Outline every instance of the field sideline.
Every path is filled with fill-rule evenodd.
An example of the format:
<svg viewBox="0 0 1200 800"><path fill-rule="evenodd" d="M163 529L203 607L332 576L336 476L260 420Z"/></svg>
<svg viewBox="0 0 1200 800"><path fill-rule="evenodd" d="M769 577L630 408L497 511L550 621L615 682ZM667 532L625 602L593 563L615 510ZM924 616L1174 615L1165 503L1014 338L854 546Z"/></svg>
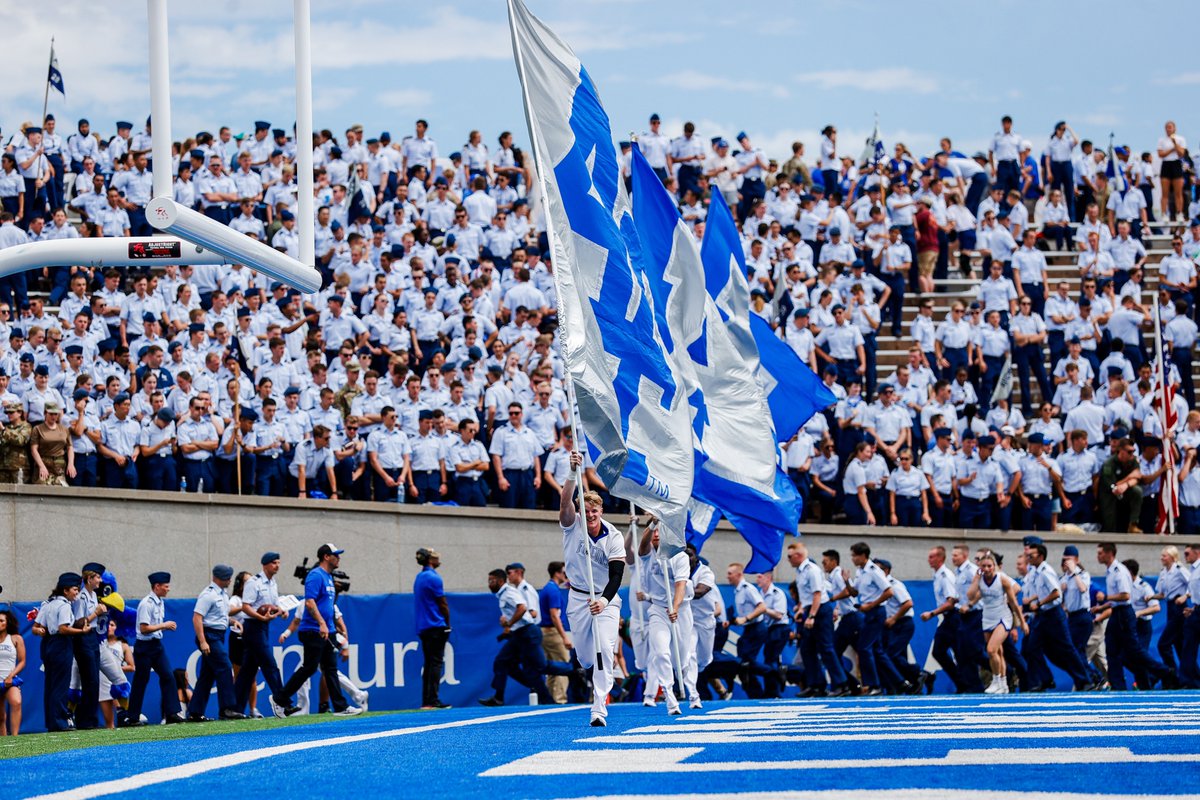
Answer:
<svg viewBox="0 0 1200 800"><path fill-rule="evenodd" d="M328 798L331 785L312 776L327 776L349 795L373 796L399 778L421 797L635 798L640 797L772 798L779 800L857 796L884 798L1022 798L1195 797L1200 786L1200 692L983 696L884 697L867 699L712 703L677 718L632 703L610 707L609 728L589 729L585 706L467 708L431 713L377 713L345 721L313 716L303 720L194 725L89 736L33 736L6 755L0 781L2 796L67 800L104 796L161 797L164 792L214 795L228 791L232 771L273 797ZM72 747L89 748L83 760L62 756ZM87 764L82 769L62 769L66 762Z"/></svg>

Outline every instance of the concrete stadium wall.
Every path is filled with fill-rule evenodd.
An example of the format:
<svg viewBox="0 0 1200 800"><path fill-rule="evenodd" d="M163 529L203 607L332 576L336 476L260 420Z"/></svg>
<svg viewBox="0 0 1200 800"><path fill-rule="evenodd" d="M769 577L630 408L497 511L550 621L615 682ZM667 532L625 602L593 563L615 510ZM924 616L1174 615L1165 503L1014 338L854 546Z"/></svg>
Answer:
<svg viewBox="0 0 1200 800"><path fill-rule="evenodd" d="M307 554L312 562L319 544L329 541L347 549L341 567L351 576L353 593L409 592L417 569L415 551L421 545L439 550L444 563L441 572L449 591L483 591L487 571L512 561L523 561L535 586L544 583L546 563L562 558L556 515L548 512L405 506L383 503L343 503L309 500L143 492L119 490L9 486L0 491L0 581L4 600L31 601L46 598L59 572L78 569L85 561L99 560L115 572L125 595L138 598L146 591L145 576L161 568L172 571L175 597L194 597L207 584L212 564L224 563L257 572L261 553L272 549L283 555L280 589L291 593L300 588L291 571ZM813 553L835 547L849 565L849 545L863 538L877 555L891 560L900 579L928 579L927 552L931 546L967 541L973 548L987 544L1013 560L1021 547L1022 532L882 528L874 529L811 525L804 528L804 538ZM1147 574L1157 575L1163 537L1140 535L1086 536L1046 535L1054 565L1065 544L1079 544L1084 565L1096 574L1094 543L1104 538L1117 542L1121 558L1137 558ZM703 551L721 580L728 562L747 560L750 551L737 532L723 523ZM791 579L791 569L785 568L781 577Z"/></svg>

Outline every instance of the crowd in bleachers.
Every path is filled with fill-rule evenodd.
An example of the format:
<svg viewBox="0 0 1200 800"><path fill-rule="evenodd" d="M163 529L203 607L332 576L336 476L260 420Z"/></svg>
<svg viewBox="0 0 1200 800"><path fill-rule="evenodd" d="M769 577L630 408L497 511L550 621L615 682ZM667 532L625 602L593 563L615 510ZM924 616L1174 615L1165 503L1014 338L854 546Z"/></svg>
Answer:
<svg viewBox="0 0 1200 800"><path fill-rule="evenodd" d="M1007 117L986 151L961 154L947 138L926 158L897 143L890 158L881 143L850 153L827 125L812 157L798 141L782 164L754 146L748 135L704 137L690 123L671 137L655 114L637 142L620 142L625 176L634 145L679 198L680 213L700 238L711 193L721 191L740 223L753 306L839 398L787 444L784 459L813 519L851 523L1049 529L1065 523L1116 530L1154 529L1165 468L1173 462L1180 491L1179 528L1200 530L1200 477L1193 471L1200 434L1192 374L1200 226L1193 160L1172 122L1146 152L1082 141L1064 121L1047 137L1023 138ZM529 157L505 131L490 146L478 130L447 157L421 119L409 136L365 136L360 126L315 135L315 254L325 287L306 295L239 266L96 269L65 265L0 279L0 480L72 485L553 508L570 467L571 425L555 331L556 287ZM48 117L42 129L27 123L6 142L0 176L0 248L46 239L153 234L144 211L152 196L151 126L117 122L115 135L99 135L83 119L68 136ZM287 131L260 120L244 135L225 127L175 143L171 166L174 200L298 258L296 143ZM1164 427L1154 342L1160 318L1168 381L1177 391ZM906 364L883 366L887 332L911 345ZM614 506L598 475L588 480Z"/></svg>

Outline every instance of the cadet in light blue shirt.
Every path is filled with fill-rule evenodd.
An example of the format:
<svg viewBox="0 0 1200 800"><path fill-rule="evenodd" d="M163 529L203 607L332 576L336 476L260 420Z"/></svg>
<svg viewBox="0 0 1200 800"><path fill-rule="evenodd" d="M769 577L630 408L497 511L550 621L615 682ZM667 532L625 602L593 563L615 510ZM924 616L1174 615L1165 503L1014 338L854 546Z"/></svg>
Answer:
<svg viewBox="0 0 1200 800"><path fill-rule="evenodd" d="M134 647L135 671L133 678L128 707L121 723L121 727L138 727L143 724L140 720L145 691L152 671L158 675L163 720L168 723L178 723L183 721L172 669L162 642L162 631L176 629L175 621L166 621L164 599L170 591L171 574L166 572L155 572L148 576L152 591L142 599L137 607L136 627L137 631Z"/></svg>
<svg viewBox="0 0 1200 800"><path fill-rule="evenodd" d="M856 647L862 679L864 695L878 695L883 693L884 686L900 688L909 686L904 678L898 673L884 650L883 639L886 617L885 603L894 594L885 572L870 557L870 547L864 542L858 542L851 546L852 561L858 569L852 585L862 616L862 624Z"/></svg>
<svg viewBox="0 0 1200 800"><path fill-rule="evenodd" d="M35 623L45 629L41 642L41 656L45 677L44 689L46 716L44 721L49 731L71 730L75 727L68 705L68 698L72 668L72 640L88 634L73 625L76 619L72 606L78 597L83 578L79 573L63 573L59 577L50 600L40 608Z"/></svg>
<svg viewBox="0 0 1200 800"><path fill-rule="evenodd" d="M212 582L200 593L193 610L193 628L202 657L199 673L187 711L188 721L202 721L214 683L218 692L219 715L221 719L243 719L244 715L237 708L231 663L226 648L225 638L229 623L229 596L226 590L232 581L233 567L219 564L212 568Z"/></svg>
<svg viewBox="0 0 1200 800"><path fill-rule="evenodd" d="M1116 545L1105 542L1097 546L1097 561L1106 568L1106 605L1113 609L1106 632L1106 646L1110 655L1108 661L1108 675L1110 684L1114 690L1125 690L1126 684L1124 672L1126 668L1134 673L1140 687L1151 688L1153 678L1161 681L1166 685L1174 685L1175 679L1168 669L1148 654L1137 637L1136 618L1132 605L1133 579L1127 567L1116 559Z"/></svg>

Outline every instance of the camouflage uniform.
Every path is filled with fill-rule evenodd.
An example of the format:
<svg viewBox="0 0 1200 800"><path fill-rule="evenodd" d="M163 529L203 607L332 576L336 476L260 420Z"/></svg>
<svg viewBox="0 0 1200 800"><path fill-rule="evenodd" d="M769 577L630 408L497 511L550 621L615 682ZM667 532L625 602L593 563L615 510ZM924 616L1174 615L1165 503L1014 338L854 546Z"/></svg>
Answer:
<svg viewBox="0 0 1200 800"><path fill-rule="evenodd" d="M40 485L67 486L67 452L71 447L69 435L65 426L60 423L51 435L48 425L44 422L37 426L36 433L32 434L35 438L40 438L39 454L49 474L45 480L38 479L30 481ZM61 415L61 409L56 402L46 402L44 413Z"/></svg>
<svg viewBox="0 0 1200 800"><path fill-rule="evenodd" d="M333 406L339 410L344 420L349 417L353 400L358 396L365 393L365 388L361 382L356 382L353 386L346 384L334 394ZM347 364L347 370L361 371L356 358Z"/></svg>
<svg viewBox="0 0 1200 800"><path fill-rule="evenodd" d="M22 420L17 423L11 422L0 431L0 483L17 483L19 473L23 475L27 481L32 479L29 454L29 444L32 428L30 424L24 420L22 414ZM21 409L19 405L6 408L6 412L14 412Z"/></svg>

